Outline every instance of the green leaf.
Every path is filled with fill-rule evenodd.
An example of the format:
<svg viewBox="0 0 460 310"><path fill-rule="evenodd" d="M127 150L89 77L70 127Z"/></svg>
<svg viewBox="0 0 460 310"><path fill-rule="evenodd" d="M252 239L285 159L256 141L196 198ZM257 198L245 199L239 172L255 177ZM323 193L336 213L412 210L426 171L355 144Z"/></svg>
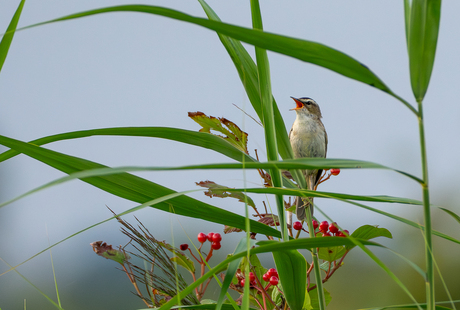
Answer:
<svg viewBox="0 0 460 310"><path fill-rule="evenodd" d="M175 256L171 258L171 262L172 261L183 267L189 271L193 273L195 272L195 268L193 262L187 257L183 257L186 255L181 255L183 256Z"/></svg>
<svg viewBox="0 0 460 310"><path fill-rule="evenodd" d="M410 16L406 13L406 24L409 24L408 39L408 49L410 69L410 73L412 90L417 101L421 102L425 96L429 83L434 63L436 49L440 22L441 0L412 0L410 7Z"/></svg>
<svg viewBox="0 0 460 310"><path fill-rule="evenodd" d="M380 307L370 308L362 309L365 310L377 310L396 309L427 309L427 304L423 303L425 304L415 304L399 305L395 305ZM448 308L443 306L437 305L435 305L435 310L450 310L453 308ZM445 303L456 303L460 302L460 301L456 300L457 301L447 302L442 302Z"/></svg>
<svg viewBox="0 0 460 310"><path fill-rule="evenodd" d="M338 51L318 43L281 36L222 23L218 19L217 15L201 0L200 2L211 20L198 18L173 10L154 6L134 5L118 6L88 11L67 16L27 27L28 28L40 25L98 14L111 12L124 11L141 12L160 15L200 25L219 32L222 41L226 40L225 46L234 61L242 80L252 80L252 83L245 84L251 102L261 118L260 100L258 100L259 89L254 85L258 85L257 72L255 66L245 50L234 40L227 40L221 34L238 39L265 49L271 50L328 68L349 77L376 87L393 95L386 85L373 73L365 66L352 58ZM277 130L277 139L282 145L279 150L282 158L292 158L292 153L284 126L280 126L283 122L276 108L275 115ZM303 178L296 177L300 182ZM253 70L245 70L249 67Z"/></svg>
<svg viewBox="0 0 460 310"><path fill-rule="evenodd" d="M175 191L144 179L127 173L120 174L85 178L81 180L115 195L130 200L141 203L174 193ZM181 196L171 199L170 201L158 203L153 207L161 210L172 213L205 220L208 221L236 227L244 229L245 225L245 218L241 216L199 201L187 196ZM30 144L2 136L0 136L0 144L14 149L68 174L88 169L107 168L107 167L97 163L64 154L46 149ZM260 233L268 235L279 236L279 232L267 226L252 220L251 221L251 230Z"/></svg>
<svg viewBox="0 0 460 310"><path fill-rule="evenodd" d="M392 238L392 234L387 229L383 228L379 228L375 226L369 225L363 225L355 230L351 235L353 238L357 238L361 239L368 240L375 238L380 237ZM352 248L347 248L350 249Z"/></svg>
<svg viewBox="0 0 460 310"><path fill-rule="evenodd" d="M317 290L316 288L312 290L309 293L311 300L311 305L313 310L315 310L319 309L318 295L316 290ZM323 289L326 303L326 305L328 305L332 298L329 292L325 289Z"/></svg>
<svg viewBox="0 0 460 310"><path fill-rule="evenodd" d="M460 216L454 212L445 208L440 207L441 211L442 210L451 216L458 222L460 223Z"/></svg>
<svg viewBox="0 0 460 310"><path fill-rule="evenodd" d="M319 43L294 38L260 31L206 19L196 17L174 10L162 7L142 5L122 5L91 10L70 15L29 26L24 28L28 28L51 23L105 13L114 12L139 12L159 15L199 25L235 39L254 45L261 48L296 58L334 71L348 77L370 85L387 92L391 92L387 86L370 70L364 65L347 55L339 51Z"/></svg>
<svg viewBox="0 0 460 310"><path fill-rule="evenodd" d="M374 208L355 202L347 200L341 200L348 203L373 212L379 214L383 215L390 218L406 224L415 228L425 231L425 227L413 221L411 221L405 218ZM438 236L445 239L455 243L460 244L460 240L458 240L452 237L438 231L434 230L432 230L433 235Z"/></svg>
<svg viewBox="0 0 460 310"><path fill-rule="evenodd" d="M378 237L386 237L391 239L392 238L392 234L387 229L383 228L378 228L377 226L367 225L363 225L357 229L352 233L352 237L357 238L359 238L367 240Z"/></svg>
<svg viewBox="0 0 460 310"><path fill-rule="evenodd" d="M272 287L271 297L274 303L279 307L283 304L284 301L283 294L280 292L283 291L282 285L280 282L277 286L273 287Z"/></svg>
<svg viewBox="0 0 460 310"><path fill-rule="evenodd" d="M117 128L108 128L87 130L77 131L53 135L30 141L29 143L39 146L57 141L102 135L107 136L124 136L147 137L161 138L175 141L197 146L215 151L235 160L248 162L256 160L244 153L226 140L212 134L174 128L164 127L119 127ZM0 154L0 162L8 159L21 153L14 150L10 150Z"/></svg>
<svg viewBox="0 0 460 310"><path fill-rule="evenodd" d="M347 252L345 248L346 247L340 246L334 246L336 247L320 248L318 252L319 258L328 262L332 262L336 260L341 258Z"/></svg>
<svg viewBox="0 0 460 310"><path fill-rule="evenodd" d="M284 290L284 295L291 310L302 310L304 304L307 281L306 273L307 271L307 262L301 253L296 250L287 250L283 251L274 251L272 252L277 270L279 275L279 278Z"/></svg>
<svg viewBox="0 0 460 310"><path fill-rule="evenodd" d="M276 135L276 130L274 114L274 105L271 87L270 67L266 50L256 46L255 50L258 74L260 100L262 107L262 114L263 118L265 139L267 155L269 161L278 161L279 157ZM289 239L285 217L285 212L283 196L278 194L275 198L280 224L282 239L286 241ZM251 0L251 7L253 28L259 31L263 31L262 19L259 2L258 0ZM270 169L270 174L274 187L282 187L282 180L281 171L275 167L274 169Z"/></svg>
<svg viewBox="0 0 460 310"><path fill-rule="evenodd" d="M4 34L2 39L0 43L0 71L1 71L5 61L12 41L15 33L16 29L25 1L26 0L21 0L21 1L9 25L5 34Z"/></svg>
<svg viewBox="0 0 460 310"><path fill-rule="evenodd" d="M234 276L235 275L239 265L242 258L240 258L231 262L228 266L223 283L221 289L218 299L216 307L216 310L219 310L223 308L223 306L224 298L228 290ZM236 248L235 247L234 255L241 252L245 251L247 248L247 240L246 238L242 238L239 242ZM253 246L254 242L253 240L249 240L252 244Z"/></svg>

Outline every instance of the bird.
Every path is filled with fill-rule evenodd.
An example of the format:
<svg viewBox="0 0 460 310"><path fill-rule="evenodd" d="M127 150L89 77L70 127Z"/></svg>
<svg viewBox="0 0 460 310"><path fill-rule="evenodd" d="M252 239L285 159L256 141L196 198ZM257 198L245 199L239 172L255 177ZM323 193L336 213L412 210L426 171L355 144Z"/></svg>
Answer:
<svg viewBox="0 0 460 310"><path fill-rule="evenodd" d="M296 111L296 117L289 134L289 138L293 153L295 158L325 158L327 151L328 137L324 126L321 120L322 116L319 106L314 99L306 97L297 98L291 97L296 102L296 107L290 110ZM311 170L303 170L302 173L306 179L307 189L314 190L320 179L323 169L313 169ZM296 215L298 220L302 221L306 219L306 207L311 206L310 211L313 215L313 198L309 197L309 201L305 202L298 196L296 206Z"/></svg>

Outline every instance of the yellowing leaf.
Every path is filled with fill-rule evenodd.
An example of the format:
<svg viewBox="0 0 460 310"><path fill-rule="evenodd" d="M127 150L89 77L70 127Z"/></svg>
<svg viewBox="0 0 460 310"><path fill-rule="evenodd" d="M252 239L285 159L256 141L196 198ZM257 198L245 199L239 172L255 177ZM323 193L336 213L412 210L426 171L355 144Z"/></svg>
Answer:
<svg viewBox="0 0 460 310"><path fill-rule="evenodd" d="M211 130L216 131L223 134L225 136L215 135L224 139L248 155L247 144L247 138L248 134L240 129L236 124L232 122L225 118L217 118L212 116L208 116L204 113L197 111L199 112L189 112L188 116L203 127L198 131L203 132L211 133Z"/></svg>

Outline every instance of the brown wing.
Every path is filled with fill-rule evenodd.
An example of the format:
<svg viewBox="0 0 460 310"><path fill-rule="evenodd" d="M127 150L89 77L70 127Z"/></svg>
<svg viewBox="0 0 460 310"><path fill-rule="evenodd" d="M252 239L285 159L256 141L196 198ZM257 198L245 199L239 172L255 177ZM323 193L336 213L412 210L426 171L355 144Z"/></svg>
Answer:
<svg viewBox="0 0 460 310"><path fill-rule="evenodd" d="M318 172L316 176L315 182L315 186L317 185L321 177L323 170L324 169L320 169L319 171L318 169ZM326 130L325 131L324 129L325 135L325 158L327 154L327 152L328 138ZM322 125L322 121L321 124L323 127L325 129L323 123Z"/></svg>

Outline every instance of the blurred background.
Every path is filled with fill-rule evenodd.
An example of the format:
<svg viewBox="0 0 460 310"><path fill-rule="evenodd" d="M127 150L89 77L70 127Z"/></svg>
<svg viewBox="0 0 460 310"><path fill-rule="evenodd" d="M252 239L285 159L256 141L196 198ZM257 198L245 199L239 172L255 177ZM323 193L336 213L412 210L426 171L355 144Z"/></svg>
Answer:
<svg viewBox="0 0 460 310"><path fill-rule="evenodd" d="M197 26L157 16L137 13L110 13L28 29L16 33L0 77L0 134L24 141L59 133L87 129L130 126L166 126L195 130L201 128L186 115L191 110L231 120L249 134L249 149L265 160L263 129L235 106L256 117L230 59L215 33ZM320 104L329 139L328 157L368 160L421 176L417 119L406 107L385 93L322 68L281 55L269 52L273 93L289 130L295 118L291 96L313 98ZM369 67L397 94L414 104L410 87L404 29L403 2L373 1L267 1L261 7L266 31L323 43L355 58ZM145 305L130 292L134 290L124 273L116 269L117 265L94 254L88 243L101 240L118 247L130 241L120 231L117 221L110 221L78 235L23 264L17 270L43 292L56 301L52 267L53 263L63 309L139 309ZM37 193L0 209L0 258L11 265L19 264L48 246L111 216L107 206L118 213L134 207L135 203L115 197L80 181L72 181ZM460 1L444 1L436 62L424 105L432 203L459 213L460 196L457 166L460 152L458 142L460 109L458 104L460 72L460 47L458 39ZM153 138L93 137L50 144L48 148L110 166L170 166L231 161L222 155L179 143ZM345 265L324 286L333 295L329 309L353 309L411 302L405 293L371 260L357 249L345 258ZM351 231L365 224L388 228L394 238L376 240L424 268L423 236L420 231L374 213L332 200L316 199L315 203L341 226ZM368 195L388 195L421 199L421 189L416 183L394 172L374 170L343 170L340 175L321 185L319 190ZM0 164L0 202L6 201L64 174L23 154ZM178 244L195 240L199 232L222 232L222 226L146 208L135 214L158 239ZM197 188L194 182L209 180L228 186L260 186L262 182L256 171L206 171L137 173L143 177L178 191ZM28 0L25 5L18 28L80 11L120 4L140 3L126 0L86 0L67 2ZM23 309L25 302L30 309L49 309L54 306L14 271L0 276L0 308L5 309ZM436 261L453 300L460 299L459 245L434 237ZM408 264L389 250L373 249L422 303L425 289L423 279ZM209 4L225 22L251 27L249 2L209 0ZM374 207L422 223L422 208L414 206L368 203ZM459 239L459 224L443 212L433 208L435 229ZM156 0L143 3L173 8L195 16L205 16L198 2ZM240 214L244 214L244 205L231 199L207 198L200 192L190 196ZM20 1L9 1L0 3L0 33L5 31ZM211 263L215 264L235 247L242 234L224 235L223 246ZM437 283L437 300L448 299L440 279ZM258 206L265 200L275 208L268 197L252 195ZM267 267L273 267L272 259L265 255L262 260ZM9 269L8 264L1 262L0 274ZM217 289L209 289L207 298L215 297ZM134 224L133 215L124 218ZM254 47L246 46L252 55ZM325 219L317 212L319 220Z"/></svg>

